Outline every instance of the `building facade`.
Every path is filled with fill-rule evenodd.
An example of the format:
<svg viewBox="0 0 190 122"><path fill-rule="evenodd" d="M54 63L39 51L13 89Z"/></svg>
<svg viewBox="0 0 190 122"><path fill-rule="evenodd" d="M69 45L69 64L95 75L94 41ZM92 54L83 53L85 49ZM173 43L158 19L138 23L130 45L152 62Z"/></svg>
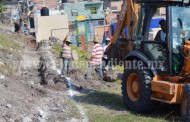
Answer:
<svg viewBox="0 0 190 122"><path fill-rule="evenodd" d="M37 8L40 9L43 7L46 7L50 9L57 9L58 5L57 0L30 0L32 1L36 3L37 3Z"/></svg>
<svg viewBox="0 0 190 122"><path fill-rule="evenodd" d="M91 41L95 35L94 28L94 27L98 26L102 26L104 25L104 21L105 17L103 9L103 3L102 1L98 1L96 2L87 2L69 3L64 3L64 10L65 12L68 16L68 20L70 21L70 31L74 31L78 28L75 28L76 21L80 21L79 17L85 18L86 23L85 27L87 31L86 38L88 38L89 41ZM78 22L78 27L82 26L80 22Z"/></svg>
<svg viewBox="0 0 190 122"><path fill-rule="evenodd" d="M123 0L100 0L104 2L104 9L106 9L108 7L112 9L113 10L121 10L121 6L123 2Z"/></svg>
<svg viewBox="0 0 190 122"><path fill-rule="evenodd" d="M87 19L92 20L104 20L105 16L104 18L103 6L103 2L80 2L78 3L64 3L64 8L65 12L68 16L69 17L69 21L75 21L78 16L82 16L81 15L86 17ZM99 22L99 24L103 24L103 22Z"/></svg>
<svg viewBox="0 0 190 122"><path fill-rule="evenodd" d="M105 11L110 11L109 14L106 14L106 23L107 24L109 25L110 24L114 21L117 20L117 16L119 13L121 9L121 6L123 2L123 0L101 0L104 1L104 9L105 13L107 12ZM111 10L108 10L109 9Z"/></svg>

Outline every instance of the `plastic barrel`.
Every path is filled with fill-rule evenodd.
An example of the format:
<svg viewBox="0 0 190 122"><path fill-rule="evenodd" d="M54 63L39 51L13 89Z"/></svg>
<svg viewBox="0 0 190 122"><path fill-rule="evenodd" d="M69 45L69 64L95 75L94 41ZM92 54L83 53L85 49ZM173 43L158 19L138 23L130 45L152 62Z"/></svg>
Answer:
<svg viewBox="0 0 190 122"><path fill-rule="evenodd" d="M34 18L29 18L30 26L30 28L35 28L34 23Z"/></svg>
<svg viewBox="0 0 190 122"><path fill-rule="evenodd" d="M41 10L41 16L49 16L49 9L47 7L43 7Z"/></svg>

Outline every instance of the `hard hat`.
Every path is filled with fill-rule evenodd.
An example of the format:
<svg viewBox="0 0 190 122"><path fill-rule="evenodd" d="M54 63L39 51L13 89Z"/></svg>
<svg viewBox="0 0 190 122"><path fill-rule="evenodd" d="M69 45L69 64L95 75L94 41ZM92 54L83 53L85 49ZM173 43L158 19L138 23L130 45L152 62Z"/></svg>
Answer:
<svg viewBox="0 0 190 122"><path fill-rule="evenodd" d="M106 38L106 41L110 41L110 38Z"/></svg>
<svg viewBox="0 0 190 122"><path fill-rule="evenodd" d="M98 43L99 41L98 42L98 37L95 36L93 42L94 42Z"/></svg>

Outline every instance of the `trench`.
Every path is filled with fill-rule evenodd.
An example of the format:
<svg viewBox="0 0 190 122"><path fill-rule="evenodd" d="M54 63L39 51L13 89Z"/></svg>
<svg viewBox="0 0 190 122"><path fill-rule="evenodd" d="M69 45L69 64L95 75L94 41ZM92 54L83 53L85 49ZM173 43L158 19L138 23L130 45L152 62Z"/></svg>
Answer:
<svg viewBox="0 0 190 122"><path fill-rule="evenodd" d="M75 90L76 88L76 87L72 82L71 78L69 77L65 77L65 80L64 81L66 82L69 89L68 91L69 93L69 98L75 102L73 103L75 103L77 108L78 108L79 111L81 116L82 116L82 121L85 122L89 122L89 120L86 114L85 113L84 109L83 108L80 104L81 103L77 103L74 99L74 95L77 94L81 94L79 92Z"/></svg>
<svg viewBox="0 0 190 122"><path fill-rule="evenodd" d="M41 53L42 61L42 65L40 69L41 76L42 80L42 82L46 82L46 78L55 77L60 76L61 72L61 70L57 68L53 53L48 49L46 48L42 48ZM77 108L78 109L83 122L88 122L89 120L86 114L84 109L80 104L80 103L75 100L74 96L78 94L82 94L76 89L77 87L72 83L72 79L69 77L63 77L64 81L67 86L68 90L68 95L69 99L71 99L75 104ZM55 72L53 74L55 75L51 75L51 72L50 74L46 73L47 71L51 71ZM48 44L44 45L44 46L48 46L46 45ZM46 74L48 75L45 75Z"/></svg>

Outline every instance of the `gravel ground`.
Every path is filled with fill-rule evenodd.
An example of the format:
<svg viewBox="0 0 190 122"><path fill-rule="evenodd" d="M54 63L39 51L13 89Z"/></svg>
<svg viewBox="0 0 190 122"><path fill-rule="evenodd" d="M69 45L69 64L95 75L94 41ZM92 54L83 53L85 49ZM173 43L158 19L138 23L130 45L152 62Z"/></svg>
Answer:
<svg viewBox="0 0 190 122"><path fill-rule="evenodd" d="M69 73L68 78L70 78L70 82L68 82L63 78L57 75L51 76L47 81L47 85L41 85L42 78L38 70L38 66L40 61L40 54L44 56L46 55L50 55L48 61L48 67L55 68L56 62L53 58L53 55L51 53L51 46L47 48L43 49L43 51L35 51L31 49L26 44L21 44L26 46L23 52L18 52L22 55L22 60L19 64L17 73L13 75L4 75L0 74L0 121L4 122L8 121L13 122L17 121L18 122L59 122L68 121L75 122L82 121L84 122L89 121L84 109L80 105L73 97L82 95L83 93L87 94L95 91L109 87L111 87L114 89L118 89L112 83L108 83L103 81L93 80L88 80L88 81L84 79L84 73L78 70L73 70ZM8 33L7 32L3 32L8 29L9 34L16 34L11 32L11 28L4 28L0 29L0 33ZM6 52L1 52L0 55L3 59ZM6 58L7 61L11 61L12 58Z"/></svg>

